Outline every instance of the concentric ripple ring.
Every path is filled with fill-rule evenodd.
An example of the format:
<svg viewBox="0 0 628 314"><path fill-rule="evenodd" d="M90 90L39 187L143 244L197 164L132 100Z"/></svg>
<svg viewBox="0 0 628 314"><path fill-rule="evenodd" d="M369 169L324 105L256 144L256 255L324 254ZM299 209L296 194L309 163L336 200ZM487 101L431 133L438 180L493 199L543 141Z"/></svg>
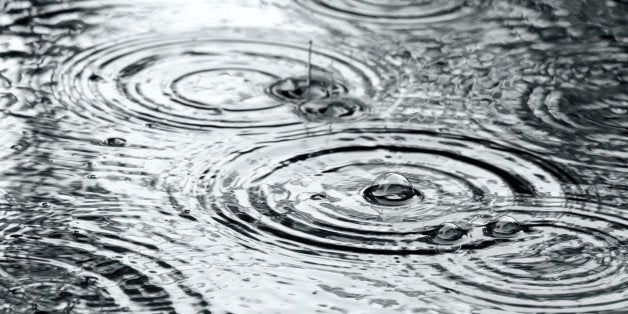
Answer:
<svg viewBox="0 0 628 314"><path fill-rule="evenodd" d="M99 119L107 122L128 124L133 120L148 125L190 130L205 130L215 128L228 128L232 129L282 127L301 124L304 120L296 115L290 103L283 102L267 94L268 86L285 77L303 77L307 68L307 49L295 35L264 35L243 37L238 31L217 29L198 34L179 34L137 37L90 48L65 61L55 73L56 85L54 93L57 101L85 119ZM377 58L349 47L342 47L347 51L336 52L326 48L325 41L317 42L312 54L312 69L317 76L332 77L355 97L375 97L385 80L393 77L392 69Z"/></svg>
<svg viewBox="0 0 628 314"><path fill-rule="evenodd" d="M384 129L354 129L335 133L277 142L262 143L248 149L239 149L220 161L194 161L193 169L201 169L191 194L195 195L208 213L215 213L217 220L260 241L296 249L304 246L319 251L388 254L435 254L437 248L428 237L444 222L453 222L465 228L474 217L488 214L494 205L500 203L516 203L520 199L541 195L562 199L563 191L562 183L573 180L568 175L537 157L518 154L493 144L455 136L449 137L428 132ZM367 201L362 195L373 179L386 172L393 172L403 175L421 195L420 201L405 206L380 208ZM470 243L461 243L462 247L475 245ZM177 174L182 169L169 172Z"/></svg>
<svg viewBox="0 0 628 314"><path fill-rule="evenodd" d="M423 24L430 24L455 20L482 12L490 4L490 0L475 0L471 1L455 0L423 0L419 1L403 0L390 1L386 0L316 0L312 1L306 0L300 0L296 2L304 8L319 15L339 20L356 22L366 24L388 25L394 27L411 27Z"/></svg>
<svg viewBox="0 0 628 314"><path fill-rule="evenodd" d="M520 313L573 313L580 312L593 313L619 311L628 307L625 291L628 287L628 276L625 263L627 257L626 244L628 240L628 221L620 209L606 205L570 201L567 205L556 206L549 201L545 206L515 206L498 209L495 214L506 214L515 218L529 229L527 233L505 241L493 240L492 245L480 246L464 255L441 260L435 271L439 274L428 279L431 283L446 289L456 289L459 301L485 308L495 308ZM478 231L470 237L487 238Z"/></svg>

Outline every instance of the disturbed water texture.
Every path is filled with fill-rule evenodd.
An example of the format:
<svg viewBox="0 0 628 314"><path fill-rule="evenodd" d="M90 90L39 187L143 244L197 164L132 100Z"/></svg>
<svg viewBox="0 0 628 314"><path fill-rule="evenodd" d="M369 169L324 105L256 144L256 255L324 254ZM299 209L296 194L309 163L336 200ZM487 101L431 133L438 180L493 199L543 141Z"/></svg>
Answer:
<svg viewBox="0 0 628 314"><path fill-rule="evenodd" d="M118 1L0 0L0 313L521 313L626 313L628 309L628 2L619 0L426 0ZM308 41L313 42L308 86Z"/></svg>

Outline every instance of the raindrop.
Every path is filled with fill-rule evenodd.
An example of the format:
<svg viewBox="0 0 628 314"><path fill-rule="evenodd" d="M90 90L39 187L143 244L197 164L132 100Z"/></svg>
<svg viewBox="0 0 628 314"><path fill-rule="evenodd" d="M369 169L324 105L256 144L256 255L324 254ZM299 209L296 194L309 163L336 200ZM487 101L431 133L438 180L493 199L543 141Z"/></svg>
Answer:
<svg viewBox="0 0 628 314"><path fill-rule="evenodd" d="M365 189L363 193L364 198L369 202L376 205L389 206L399 206L406 205L410 203L421 195L404 176L394 173L386 173L377 177L372 184L372 185Z"/></svg>
<svg viewBox="0 0 628 314"><path fill-rule="evenodd" d="M333 78L330 80L323 77L316 77L312 75L312 42L310 40L308 50L307 72L305 77L293 77L280 80L272 84L268 89L268 93L277 100L301 103L305 101L317 100L331 98L334 96L347 91L347 88L335 82Z"/></svg>
<svg viewBox="0 0 628 314"><path fill-rule="evenodd" d="M307 102L298 107L298 114L308 121L333 121L350 120L361 116L364 112L368 111L368 106L359 100L351 97L339 97L341 98L329 99L324 99Z"/></svg>
<svg viewBox="0 0 628 314"><path fill-rule="evenodd" d="M310 78L306 77L286 78L272 84L268 89L268 93L274 98L280 101L294 102L299 103L306 101L329 98L333 95L338 95L347 91L346 87L340 84L325 78L316 76ZM333 94L329 94L331 90Z"/></svg>
<svg viewBox="0 0 628 314"><path fill-rule="evenodd" d="M488 234L494 236L510 236L515 234L521 231L522 229L518 222L513 218L509 216L501 216L488 224L487 227Z"/></svg>
<svg viewBox="0 0 628 314"><path fill-rule="evenodd" d="M126 140L121 138L108 138L106 141L106 145L114 147L122 147L126 145Z"/></svg>

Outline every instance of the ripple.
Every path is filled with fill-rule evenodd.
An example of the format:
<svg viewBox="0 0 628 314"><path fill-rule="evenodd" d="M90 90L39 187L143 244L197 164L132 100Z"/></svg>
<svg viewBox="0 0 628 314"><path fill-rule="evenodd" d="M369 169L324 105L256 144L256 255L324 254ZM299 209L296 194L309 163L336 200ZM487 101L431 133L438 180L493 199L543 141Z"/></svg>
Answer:
<svg viewBox="0 0 628 314"><path fill-rule="evenodd" d="M491 4L491 0L423 0L419 1L405 0L341 0L337 1L327 0L300 0L296 3L303 8L318 15L340 21L349 21L357 23L383 25L398 28L410 28L425 24L433 24L453 21L477 15L488 8Z"/></svg>
<svg viewBox="0 0 628 314"><path fill-rule="evenodd" d="M256 240L301 251L304 246L317 252L395 254L411 253L422 254L435 254L437 247L430 238L443 223L450 222L466 228L474 217L489 213L495 204L517 202L521 198L540 196L561 198L563 194L563 183L573 180L568 174L537 157L479 140L433 133L390 129L353 130L278 142L267 142L251 148L238 150L219 161L196 160L186 162L186 169L173 169L167 172L166 179L177 173L189 174L192 168L199 178L186 181L208 213L216 213L216 219ZM422 199L398 206L375 206L364 197L364 192L378 176L389 172L399 174L406 178L421 195ZM472 247L473 243L461 243L462 247Z"/></svg>
<svg viewBox="0 0 628 314"><path fill-rule="evenodd" d="M434 277L429 281L443 288L455 290L462 302L514 312L580 313L610 312L627 308L628 301L625 297L625 291L628 286L628 274L625 263L627 255L626 246L628 239L628 221L620 209L591 203L570 203L566 206L517 206L499 209L495 213L513 216L528 229L525 234L506 240L492 240L494 245L479 247L464 254L441 260L437 269L444 275ZM483 238L479 232L470 237Z"/></svg>
<svg viewBox="0 0 628 314"><path fill-rule="evenodd" d="M537 122L542 126L548 126L559 132L575 133L592 141L599 141L614 137L619 138L627 135L626 130L628 126L628 94L624 92L628 86L622 85L597 89L587 89L579 90L531 84L525 87L521 86L519 99L533 120L527 123Z"/></svg>
<svg viewBox="0 0 628 314"><path fill-rule="evenodd" d="M0 0L0 27L4 27L13 23L15 18L11 12L12 8L11 3L11 1L5 0ZM16 5L21 4L20 1L13 1Z"/></svg>
<svg viewBox="0 0 628 314"><path fill-rule="evenodd" d="M220 128L240 129L282 127L301 124L303 120L292 111L290 95L284 95L280 84L273 84L286 77L301 79L306 72L307 46L299 44L303 37L267 32L262 34L251 30L242 31L222 29L213 29L200 34L184 34L148 36L124 40L86 50L65 61L56 72L55 77L58 82L54 92L58 101L81 117L126 125L132 122L142 122L146 125L168 127L172 129L201 130ZM355 96L375 97L385 80L392 78L391 68L372 56L347 46L340 52L331 51L322 40L316 43L312 55L313 84L325 86L331 77L338 81L333 89L348 90Z"/></svg>
<svg viewBox="0 0 628 314"><path fill-rule="evenodd" d="M536 61L532 68L521 69L522 76L506 85L495 107L498 117L510 116L510 119L498 119L496 124L508 126L518 132L509 140L520 143L524 140L528 145L540 145L548 147L560 147L561 151L555 154L563 158L589 164L617 169L624 168L627 157L624 152L628 145L628 98L625 67L628 62L628 57L623 47L602 45L583 52L579 47L568 46L552 47L557 55L543 57ZM501 137L510 136L509 132L500 132Z"/></svg>
<svg viewBox="0 0 628 314"><path fill-rule="evenodd" d="M121 215L106 214L104 208L121 208L113 202L94 204L93 200L86 204L73 204L81 209L72 213L72 219L68 214L67 204L61 202L49 203L45 202L26 205L22 201L6 206L0 203L0 234L5 240L0 247L2 254L0 258L0 292L5 297L0 308L12 313L18 313L36 310L49 312L84 311L142 312L147 311L186 312L193 306L199 307L205 301L181 282L186 278L173 264L175 260L165 260L157 247L147 238L124 237L120 232L122 225L116 221ZM172 302L174 298L183 303Z"/></svg>

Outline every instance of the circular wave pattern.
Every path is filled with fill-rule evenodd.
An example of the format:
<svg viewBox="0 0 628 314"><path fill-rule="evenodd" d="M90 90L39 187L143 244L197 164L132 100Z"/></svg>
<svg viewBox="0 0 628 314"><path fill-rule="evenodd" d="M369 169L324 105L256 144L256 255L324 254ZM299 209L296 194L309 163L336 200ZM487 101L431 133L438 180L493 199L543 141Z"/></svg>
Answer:
<svg viewBox="0 0 628 314"><path fill-rule="evenodd" d="M521 69L522 77L507 85L501 93L499 102L495 106L497 123L515 129L517 133L512 140L521 142L521 139L534 146L543 145L560 146L562 151L570 149L569 153L556 152L562 157L580 162L593 161L600 166L609 166L615 169L624 168L626 158L624 152L628 146L628 100L627 85L625 81L628 56L623 47L609 44L583 51L581 47L559 46L543 52L529 69ZM510 136L510 132L501 131L499 136ZM502 117L513 116L511 120ZM572 145L564 145L566 141Z"/></svg>
<svg viewBox="0 0 628 314"><path fill-rule="evenodd" d="M303 77L307 69L308 47L288 43L292 37L283 36L281 40L269 40L233 39L243 37L237 31L208 30L203 34L166 35L131 39L86 50L63 63L55 75L58 83L55 92L58 101L88 119L98 118L111 122L128 124L131 119L142 121L146 124L181 129L240 128L263 128L296 125L304 121L292 111L290 95L283 95L272 85L286 77ZM316 77L332 77L339 82L333 88L339 91L349 90L352 96L374 97L384 80L391 77L388 66L358 52L338 53L324 48L324 43L317 43L312 53L312 69ZM325 79L314 80L313 85L326 85ZM248 33L248 38L257 38Z"/></svg>
<svg viewBox="0 0 628 314"><path fill-rule="evenodd" d="M354 130L275 143L266 143L253 149L236 152L204 171L194 192L207 210L219 214L218 220L260 241L297 249L303 246L316 247L326 252L344 252L386 254L432 254L438 251L432 237L444 223L451 222L466 230L472 218L487 214L495 204L515 202L519 199L537 195L563 197L562 182L571 180L568 176L537 158L516 153L489 143L436 134L386 129L369 129L368 131ZM389 171L406 177L422 198L401 206L378 206L363 197L375 178ZM461 239L461 247L473 247L473 243Z"/></svg>
<svg viewBox="0 0 628 314"><path fill-rule="evenodd" d="M0 234L6 240L1 244L0 267L0 294L4 300L0 304L0 309L11 313L42 312L86 312L94 311L129 312L190 312L189 307L199 307L207 302L183 282L185 275L175 267L172 260L166 261L158 257L159 249L151 243L123 236L114 231L101 229L96 226L99 222L114 220L87 210L82 214L74 213L73 218L67 213L59 214L67 204L52 204L43 202L26 206L23 198L14 199L5 197L9 204L0 203ZM122 230L111 223L110 228Z"/></svg>
<svg viewBox="0 0 628 314"><path fill-rule="evenodd" d="M609 312L624 309L628 306L625 291L628 286L628 276L625 263L628 253L626 246L628 239L628 221L622 211L616 208L588 203L577 203L564 206L517 206L499 209L496 213L513 216L528 229L525 233L505 240L499 239L490 240L479 231L468 236L488 240L485 244L462 255L454 256L450 259L442 259L438 267L440 274L429 279L432 283L443 288L455 290L463 302L520 313L533 313L541 311L548 313L585 312L590 313Z"/></svg>
<svg viewBox="0 0 628 314"><path fill-rule="evenodd" d="M518 101L523 102L524 108L537 121L558 131L577 133L590 139L595 139L601 136L616 137L627 135L628 121L628 95L625 91L627 86L621 85L611 88L603 88L598 90L588 89L578 91L570 89L563 89L555 87L538 85L526 85L515 92Z"/></svg>
<svg viewBox="0 0 628 314"><path fill-rule="evenodd" d="M422 0L418 1L406 0L341 0L337 1L327 0L300 0L296 2L305 9L320 15L343 21L347 20L362 23L381 24L400 27L409 27L422 24L452 21L480 13L490 5L491 0Z"/></svg>

